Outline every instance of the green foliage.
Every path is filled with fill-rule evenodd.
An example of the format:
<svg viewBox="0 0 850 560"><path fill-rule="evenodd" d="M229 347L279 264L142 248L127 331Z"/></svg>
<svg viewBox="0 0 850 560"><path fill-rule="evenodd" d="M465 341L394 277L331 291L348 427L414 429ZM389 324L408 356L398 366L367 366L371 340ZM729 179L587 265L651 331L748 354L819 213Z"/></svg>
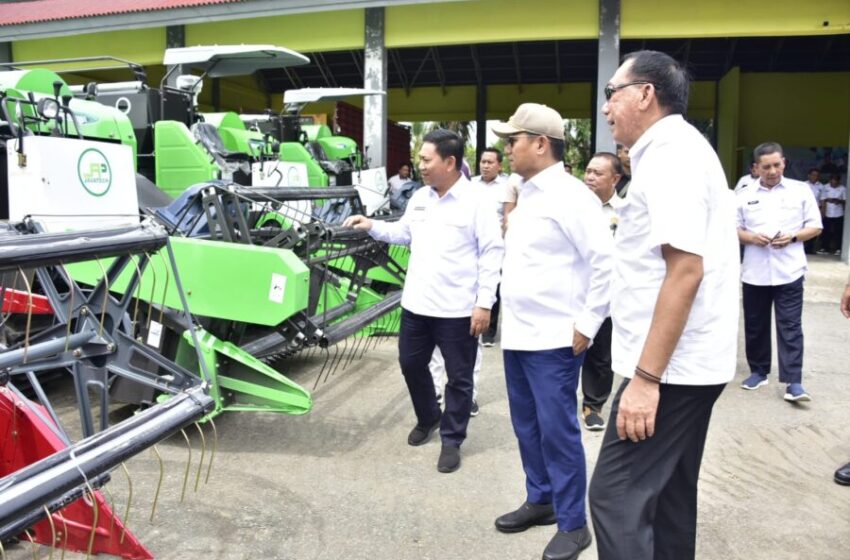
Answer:
<svg viewBox="0 0 850 560"><path fill-rule="evenodd" d="M593 153L593 147L591 142L592 128L590 119L568 119L564 121L566 140L566 148L564 156L564 160L573 166L573 173L577 176L582 177L586 166ZM471 141L471 134L472 128L469 122L463 121L426 121L412 123L412 148L413 161L417 162L423 136L427 133L438 128L445 128L459 133L465 139L465 157L473 172L477 166L475 147ZM500 138L491 145L504 153L505 149L505 140ZM504 158L502 167L505 173L511 173L508 158Z"/></svg>
<svg viewBox="0 0 850 560"><path fill-rule="evenodd" d="M580 177L583 177L585 169L593 153L593 147L591 142L592 130L591 119L566 119L565 124L566 144L565 161L571 164L573 168L573 174Z"/></svg>
<svg viewBox="0 0 850 560"><path fill-rule="evenodd" d="M437 129L447 129L458 133L463 139L465 143L465 147L464 156L472 171L476 168L476 151L474 145L470 142L471 136L471 129L469 121L426 121L422 122L414 122L411 130L412 146L411 146L414 164L418 163L418 155L422 145L422 139L427 133Z"/></svg>

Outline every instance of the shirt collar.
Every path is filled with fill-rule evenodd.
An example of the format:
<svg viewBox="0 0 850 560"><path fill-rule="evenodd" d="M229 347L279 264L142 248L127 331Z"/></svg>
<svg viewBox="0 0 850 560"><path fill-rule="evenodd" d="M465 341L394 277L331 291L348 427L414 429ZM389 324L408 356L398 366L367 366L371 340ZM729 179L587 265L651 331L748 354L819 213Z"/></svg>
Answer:
<svg viewBox="0 0 850 560"><path fill-rule="evenodd" d="M529 180L524 183L527 185L532 185L540 190L544 190L548 187L553 185L567 175L562 162L556 162L556 163L546 168L538 173Z"/></svg>
<svg viewBox="0 0 850 560"><path fill-rule="evenodd" d="M450 196L455 199L462 199L468 191L471 184L469 180L462 173L460 177L448 190L443 198L449 197ZM431 195L440 199L439 195L434 187L430 187L430 191Z"/></svg>
<svg viewBox="0 0 850 560"><path fill-rule="evenodd" d="M672 114L664 117L655 122L647 129L643 133L629 150L629 157L631 161L632 175L634 175L636 168L643 153L653 140L663 135L667 130L677 128L684 120L681 114Z"/></svg>
<svg viewBox="0 0 850 560"><path fill-rule="evenodd" d="M621 207L624 200L619 196L615 190L613 194L610 199L602 203L603 206L607 205L614 209L617 209Z"/></svg>
<svg viewBox="0 0 850 560"><path fill-rule="evenodd" d="M786 188L786 179L783 175L780 180L774 187L770 188L765 187L761 182L760 178L754 181L757 186L757 190L771 191L775 189L782 188L782 189Z"/></svg>
<svg viewBox="0 0 850 560"><path fill-rule="evenodd" d="M498 173L492 181L486 182L481 175L477 175L473 177L470 181L480 183L487 186L498 184L502 181L508 177L503 173Z"/></svg>

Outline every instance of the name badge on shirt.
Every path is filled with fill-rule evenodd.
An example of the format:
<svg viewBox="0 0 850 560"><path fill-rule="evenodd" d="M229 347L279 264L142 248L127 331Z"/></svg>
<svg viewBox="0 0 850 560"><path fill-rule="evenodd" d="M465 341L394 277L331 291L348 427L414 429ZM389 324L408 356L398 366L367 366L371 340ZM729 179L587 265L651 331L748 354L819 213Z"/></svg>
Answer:
<svg viewBox="0 0 850 560"><path fill-rule="evenodd" d="M414 207L414 211L422 211L426 210L426 207L424 206L416 206L418 207Z"/></svg>
<svg viewBox="0 0 850 560"><path fill-rule="evenodd" d="M758 204L761 201L757 200L750 200L752 201L748 201L747 204L750 205Z"/></svg>

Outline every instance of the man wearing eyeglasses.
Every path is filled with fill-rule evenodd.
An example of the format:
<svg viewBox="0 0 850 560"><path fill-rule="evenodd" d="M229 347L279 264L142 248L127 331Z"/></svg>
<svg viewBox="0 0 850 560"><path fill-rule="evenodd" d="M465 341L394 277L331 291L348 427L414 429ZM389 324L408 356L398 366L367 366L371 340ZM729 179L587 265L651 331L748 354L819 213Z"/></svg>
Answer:
<svg viewBox="0 0 850 560"><path fill-rule="evenodd" d="M595 336L608 313L612 239L604 221L600 202L581 181L565 172L563 164L565 141L563 119L555 110L536 103L521 104L509 121L492 128L497 135L506 139L505 151L513 171L524 179L505 236L505 255L502 274L502 345L510 413L526 478L526 501L516 510L501 516L494 521L498 530L509 533L523 531L533 526L557 524L557 531L543 553L544 560L572 560L592 542L585 515L586 469L577 412L577 388L579 372L589 341Z"/></svg>
<svg viewBox="0 0 850 560"><path fill-rule="evenodd" d="M670 56L650 50L628 54L605 88L606 103L601 107L615 141L629 148L632 176L627 202L621 209L616 238L616 255L611 294L613 371L625 377L612 404L611 414L589 490L589 498L599 558L609 560L694 559L697 509L697 483L704 444L714 403L735 373L738 324L738 257L735 203L716 153L699 132L684 120L690 86L687 72Z"/></svg>

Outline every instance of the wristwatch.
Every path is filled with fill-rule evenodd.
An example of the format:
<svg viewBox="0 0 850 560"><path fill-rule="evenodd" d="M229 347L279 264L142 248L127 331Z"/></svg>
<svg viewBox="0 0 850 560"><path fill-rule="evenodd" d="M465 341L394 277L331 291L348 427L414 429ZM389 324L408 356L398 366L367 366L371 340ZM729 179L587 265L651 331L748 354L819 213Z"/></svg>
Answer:
<svg viewBox="0 0 850 560"><path fill-rule="evenodd" d="M793 235L791 239L791 243L795 243L799 241L798 240L796 233L795 235Z"/></svg>

